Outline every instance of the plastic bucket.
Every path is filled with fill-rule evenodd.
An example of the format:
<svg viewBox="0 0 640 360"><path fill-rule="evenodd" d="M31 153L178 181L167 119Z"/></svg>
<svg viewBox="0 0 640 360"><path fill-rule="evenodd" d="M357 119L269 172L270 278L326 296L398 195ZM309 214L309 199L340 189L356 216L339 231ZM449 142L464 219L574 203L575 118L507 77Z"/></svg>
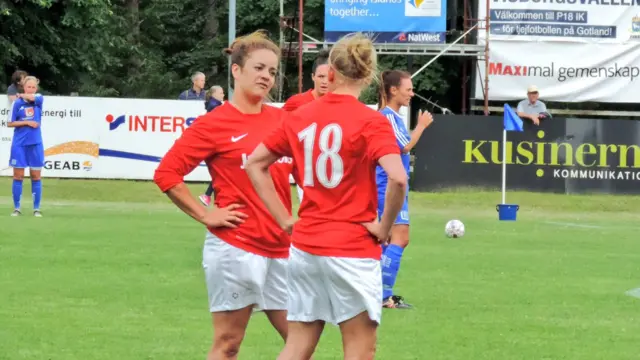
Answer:
<svg viewBox="0 0 640 360"><path fill-rule="evenodd" d="M513 204L499 204L495 207L498 213L500 222L501 221L516 221L517 215L518 209L519 211L519 205Z"/></svg>

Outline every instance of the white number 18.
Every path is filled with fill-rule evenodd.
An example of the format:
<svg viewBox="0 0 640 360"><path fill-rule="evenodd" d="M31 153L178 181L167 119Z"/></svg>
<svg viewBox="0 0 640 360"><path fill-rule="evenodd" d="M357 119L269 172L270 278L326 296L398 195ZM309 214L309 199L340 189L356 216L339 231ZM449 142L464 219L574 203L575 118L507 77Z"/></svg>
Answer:
<svg viewBox="0 0 640 360"><path fill-rule="evenodd" d="M320 184L329 189L337 187L340 183L344 174L344 167L342 159L338 153L340 151L342 142L342 128L337 124L333 123L326 126L320 131L319 140L319 144L320 154L317 159L315 166L315 174ZM303 186L314 186L313 161L313 153L317 124L314 123L298 133L299 140L303 142L304 154L304 175ZM327 162L331 160L331 175L329 179L327 168ZM332 138L332 143L329 145L330 138Z"/></svg>

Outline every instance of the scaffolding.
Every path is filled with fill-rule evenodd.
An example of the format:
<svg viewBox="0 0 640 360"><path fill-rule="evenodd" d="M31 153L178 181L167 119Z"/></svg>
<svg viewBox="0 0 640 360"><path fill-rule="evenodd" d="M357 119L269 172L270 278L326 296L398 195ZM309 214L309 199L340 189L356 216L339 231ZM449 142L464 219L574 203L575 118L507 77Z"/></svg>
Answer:
<svg viewBox="0 0 640 360"><path fill-rule="evenodd" d="M442 56L459 57L465 57L463 64L461 84L462 90L462 112L467 113L467 104L471 98L467 93L470 64L475 63L478 67L480 61L484 61L485 69L485 75L483 81L484 112L487 116L489 112L489 56L490 0L485 0L487 9L485 19L473 19L471 6L478 5L472 0L463 0L463 34L452 43L436 44L379 43L374 45L379 55L398 55L427 56L433 58L411 76L414 77ZM298 78L298 93L303 91L303 53L316 53L325 48L329 48L335 43L318 40L304 33L304 0L299 0L295 15L291 17L284 16L283 7L283 0L281 0L280 27L281 44L285 54L297 56ZM289 41L287 45L285 39L286 35L285 30L297 33L297 42ZM485 31L485 45L474 43L479 31ZM281 66L279 85L283 84L285 66Z"/></svg>

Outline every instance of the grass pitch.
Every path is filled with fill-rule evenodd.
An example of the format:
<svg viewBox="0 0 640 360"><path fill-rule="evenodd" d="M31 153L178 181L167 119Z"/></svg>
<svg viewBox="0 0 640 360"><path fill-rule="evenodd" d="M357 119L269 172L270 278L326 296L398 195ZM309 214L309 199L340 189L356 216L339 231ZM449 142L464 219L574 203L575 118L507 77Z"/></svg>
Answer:
<svg viewBox="0 0 640 360"><path fill-rule="evenodd" d="M640 331L640 299L625 295L628 290L640 287L640 198L615 196L567 196L516 192L508 194L508 200L521 206L517 222L498 222L495 207L500 193L471 190L411 195L411 245L405 253L396 290L417 308L413 310L385 310L379 336L378 359L418 359L443 360L638 359L638 342ZM0 360L44 359L61 360L204 359L212 333L201 264L204 229L172 206L151 182L64 180L44 179L43 219L30 216L30 181L25 181L22 218L11 218L11 179L0 178ZM275 359L283 344L262 313L253 316L239 358L248 360ZM315 359L341 359L340 332L329 326L322 338ZM454 218L462 219L468 231L463 239L446 239L443 234L445 222ZM205 190L206 184L192 185L197 194Z"/></svg>

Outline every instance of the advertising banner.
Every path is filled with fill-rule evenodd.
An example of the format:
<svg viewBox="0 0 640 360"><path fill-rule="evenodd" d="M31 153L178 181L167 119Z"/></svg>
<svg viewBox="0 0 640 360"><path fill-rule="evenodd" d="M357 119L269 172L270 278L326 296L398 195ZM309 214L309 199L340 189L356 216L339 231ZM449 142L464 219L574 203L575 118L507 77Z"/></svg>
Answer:
<svg viewBox="0 0 640 360"><path fill-rule="evenodd" d="M325 22L324 35L325 41L334 42L340 39L344 35L355 32L363 32L369 34L375 43L398 43L437 44L446 43L446 0L325 0Z"/></svg>
<svg viewBox="0 0 640 360"><path fill-rule="evenodd" d="M538 127L525 122L525 132L509 132L507 147L507 191L516 189L565 193L602 192L609 193L640 193L640 145L640 122L628 120L571 119L554 118L545 121ZM445 187L482 187L499 189L501 185L502 141L503 118L496 116L453 116L437 115L433 124L423 135L416 147L413 189L424 191Z"/></svg>
<svg viewBox="0 0 640 360"><path fill-rule="evenodd" d="M205 113L203 102L104 98L44 96L42 129L45 152L45 165L43 171L44 177L151 179L160 160L173 143L190 124L200 115ZM12 129L6 127L8 112L6 108L6 116L0 117L1 131L0 153L6 158L10 152ZM205 166L200 166L185 179L190 180L205 181L211 179ZM0 165L5 170L0 175L9 175L8 160Z"/></svg>
<svg viewBox="0 0 640 360"><path fill-rule="evenodd" d="M44 96L42 130L45 152L45 165L42 173L44 177L151 180L160 160L182 133L199 116L205 114L204 103L199 101L161 100L113 98L70 97ZM6 127L10 113L8 104L0 108L0 176L11 176L12 170L9 166L9 159L13 129ZM186 181L210 181L210 176L204 162L186 177ZM270 106L282 107L281 103L274 103ZM401 113L406 114L408 110L403 108ZM377 105L368 105L373 109Z"/></svg>
<svg viewBox="0 0 640 360"><path fill-rule="evenodd" d="M617 103L636 102L640 86L640 8L630 1L583 1L571 0L558 2L493 0L489 12L490 21L489 94L489 100L519 100L524 99L528 85L535 85L539 88L542 101L581 102L587 101ZM477 73L475 98L484 99L485 62L481 60ZM479 2L479 18L483 20L488 12L484 2ZM486 31L478 31L478 44L486 44Z"/></svg>

